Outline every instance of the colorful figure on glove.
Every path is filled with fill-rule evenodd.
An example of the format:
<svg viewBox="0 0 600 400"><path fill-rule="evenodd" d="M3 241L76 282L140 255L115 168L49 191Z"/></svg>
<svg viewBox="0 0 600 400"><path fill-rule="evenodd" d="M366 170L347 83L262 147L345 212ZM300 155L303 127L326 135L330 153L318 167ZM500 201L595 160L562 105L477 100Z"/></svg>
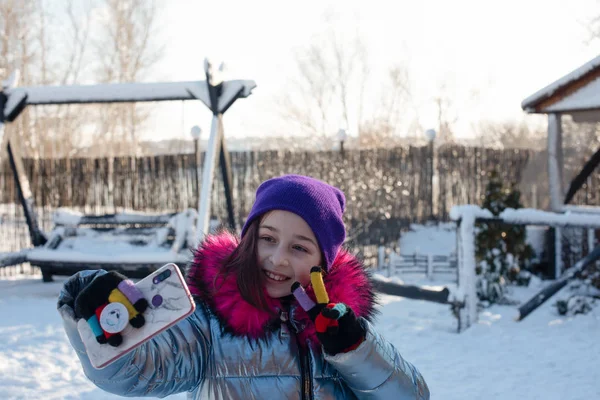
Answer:
<svg viewBox="0 0 600 400"><path fill-rule="evenodd" d="M321 267L316 266L311 268L310 275L311 283L317 302L316 304L308 295L299 282L294 282L291 288L292 293L298 301L300 305L308 314L310 318L314 321L317 335L326 352L330 354L335 354L347 352L357 348L365 340L366 330L359 322L351 308L347 307L344 303L331 303L323 281L323 272Z"/></svg>
<svg viewBox="0 0 600 400"><path fill-rule="evenodd" d="M76 312L86 320L95 336L98 343L103 344L107 343L115 347L119 346L123 339L121 333L128 323L135 328L141 328L145 323L145 319L142 313L148 308L148 302L133 282L118 272L112 271L94 279L92 283L84 289L78 297L75 304Z"/></svg>

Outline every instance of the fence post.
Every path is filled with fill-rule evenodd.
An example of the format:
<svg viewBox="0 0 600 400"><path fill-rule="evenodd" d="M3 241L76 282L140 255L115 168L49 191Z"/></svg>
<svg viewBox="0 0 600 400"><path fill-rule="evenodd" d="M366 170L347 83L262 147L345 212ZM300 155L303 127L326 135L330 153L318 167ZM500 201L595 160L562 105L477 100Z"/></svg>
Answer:
<svg viewBox="0 0 600 400"><path fill-rule="evenodd" d="M562 249L562 230L558 225L555 229L555 261L554 259L555 264L554 279L558 279L562 273L563 269L562 254L563 250Z"/></svg>
<svg viewBox="0 0 600 400"><path fill-rule="evenodd" d="M427 277L429 280L433 280L433 256L431 253L427 255Z"/></svg>
<svg viewBox="0 0 600 400"><path fill-rule="evenodd" d="M383 246L379 246L378 251L378 266L377 264L378 269L382 269L384 268L385 260L385 247Z"/></svg>
<svg viewBox="0 0 600 400"><path fill-rule="evenodd" d="M595 229L591 228L590 227L587 231L588 247L588 254L592 252L594 250L595 246ZM600 265L600 261L596 261L596 266Z"/></svg>

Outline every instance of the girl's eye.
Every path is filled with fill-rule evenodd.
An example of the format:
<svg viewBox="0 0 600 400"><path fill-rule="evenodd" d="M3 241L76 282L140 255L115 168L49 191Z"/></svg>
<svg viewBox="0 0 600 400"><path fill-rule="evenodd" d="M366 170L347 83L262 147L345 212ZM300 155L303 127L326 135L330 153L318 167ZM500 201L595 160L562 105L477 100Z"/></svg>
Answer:
<svg viewBox="0 0 600 400"><path fill-rule="evenodd" d="M309 252L306 249L300 246L294 246L294 250L295 249L302 252Z"/></svg>
<svg viewBox="0 0 600 400"><path fill-rule="evenodd" d="M263 236L259 239L269 242L274 242L274 239L272 237L268 236Z"/></svg>

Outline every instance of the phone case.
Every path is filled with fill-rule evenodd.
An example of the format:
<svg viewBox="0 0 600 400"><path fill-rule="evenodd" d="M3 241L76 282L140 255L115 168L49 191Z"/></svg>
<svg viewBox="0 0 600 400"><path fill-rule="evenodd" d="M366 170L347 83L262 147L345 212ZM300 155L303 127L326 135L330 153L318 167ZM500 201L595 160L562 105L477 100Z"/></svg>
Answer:
<svg viewBox="0 0 600 400"><path fill-rule="evenodd" d="M99 344L87 321L83 319L78 320L78 330L92 365L95 369L102 369L166 329L193 313L195 309L195 303L177 265L171 263L165 265L135 284L149 304L148 308L142 313L145 319L145 324L139 328L134 328L129 323L121 333L123 340L119 346L115 347L108 344Z"/></svg>

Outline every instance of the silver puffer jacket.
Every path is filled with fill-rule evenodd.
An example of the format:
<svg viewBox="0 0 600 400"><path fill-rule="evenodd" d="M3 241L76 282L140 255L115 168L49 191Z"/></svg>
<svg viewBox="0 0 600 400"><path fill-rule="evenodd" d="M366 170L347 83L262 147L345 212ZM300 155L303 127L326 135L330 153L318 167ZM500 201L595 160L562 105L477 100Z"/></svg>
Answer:
<svg viewBox="0 0 600 400"><path fill-rule="evenodd" d="M354 350L332 356L322 352L312 324L306 314L293 299L271 301L275 314L260 312L244 301L239 294L235 280L225 280L216 296L208 296L207 285L213 282L221 262L233 249L237 242L231 235L223 234L205 239L187 273L188 285L197 299L197 312L102 370L96 370L91 365L77 331L74 301L80 291L103 271L82 271L67 280L59 296L58 306L68 337L80 360L87 377L99 387L109 392L125 396L150 396L161 397L188 390L190 399L415 399L420 400L429 399L429 390L423 378L416 368L402 358L398 351L375 331L370 321L374 313L373 293L365 270L354 257L342 250L324 280L331 301L345 303L353 309L367 330L366 339Z"/></svg>

